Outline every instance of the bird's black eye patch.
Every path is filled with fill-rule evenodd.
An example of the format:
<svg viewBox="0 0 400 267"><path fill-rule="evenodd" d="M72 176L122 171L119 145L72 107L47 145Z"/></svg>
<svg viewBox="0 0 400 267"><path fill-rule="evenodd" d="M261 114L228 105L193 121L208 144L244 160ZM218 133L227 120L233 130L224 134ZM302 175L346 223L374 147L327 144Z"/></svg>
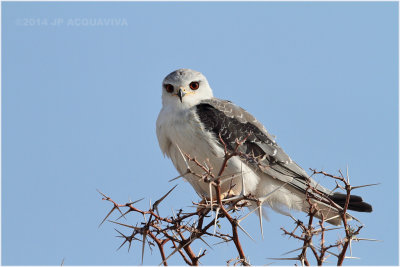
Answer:
<svg viewBox="0 0 400 267"><path fill-rule="evenodd" d="M199 82L191 82L189 85L189 87L193 90L197 90L199 87Z"/></svg>
<svg viewBox="0 0 400 267"><path fill-rule="evenodd" d="M174 89L173 85L169 84L165 84L164 86L165 90L169 93L171 93L175 90Z"/></svg>

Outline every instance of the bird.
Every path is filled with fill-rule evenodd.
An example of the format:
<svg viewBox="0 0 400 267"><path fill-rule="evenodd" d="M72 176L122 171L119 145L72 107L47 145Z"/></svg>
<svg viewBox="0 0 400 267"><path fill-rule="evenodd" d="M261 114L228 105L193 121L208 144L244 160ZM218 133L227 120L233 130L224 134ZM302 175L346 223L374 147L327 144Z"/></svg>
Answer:
<svg viewBox="0 0 400 267"><path fill-rule="evenodd" d="M181 176L190 183L198 195L204 199L211 199L216 193L204 179L200 179L198 174L204 173L206 168L214 177L226 178L229 182L221 183L221 193L223 197L239 195L245 192L261 200L263 207L268 207L280 213L290 216L291 210L308 212L310 204L306 199L306 193L311 194L309 187L313 187L330 201L323 201L314 195L313 202L317 204L319 210L316 215L319 219L323 216L328 223L335 225L341 225L340 210L345 206L346 194L335 192L324 187L311 178L304 169L291 159L277 143L274 136L252 115L244 109L227 100L222 100L215 97L206 77L200 72L189 69L178 69L167 75L162 82L162 106L156 122L156 132L160 148L163 154L170 159ZM348 209L360 212L372 212L372 206L364 201L360 196L352 195L349 200ZM223 173L219 173L228 153L234 154L227 163ZM254 202L248 205L254 207Z"/></svg>

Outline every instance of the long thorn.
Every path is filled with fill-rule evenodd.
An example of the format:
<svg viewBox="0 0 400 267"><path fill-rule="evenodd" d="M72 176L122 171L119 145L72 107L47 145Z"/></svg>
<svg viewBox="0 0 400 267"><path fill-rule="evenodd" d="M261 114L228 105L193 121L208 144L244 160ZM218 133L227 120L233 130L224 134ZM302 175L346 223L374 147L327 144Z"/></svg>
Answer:
<svg viewBox="0 0 400 267"><path fill-rule="evenodd" d="M125 224L114 221L108 220L110 222L123 226L134 229L138 231L142 230L141 229L141 228L130 225Z"/></svg>
<svg viewBox="0 0 400 267"><path fill-rule="evenodd" d="M282 188L290 182L287 182L285 183L280 186L276 188L265 196L261 198L259 198L260 202L262 203L266 201L269 197L277 191Z"/></svg>
<svg viewBox="0 0 400 267"><path fill-rule="evenodd" d="M132 205L139 202L145 198L142 198L138 200L132 202L132 201L128 203L125 204L127 205Z"/></svg>
<svg viewBox="0 0 400 267"><path fill-rule="evenodd" d="M216 227L217 223L218 215L220 208L221 207L217 207L216 211L215 212L215 218L214 227L214 231L213 235L215 236L216 232Z"/></svg>
<svg viewBox="0 0 400 267"><path fill-rule="evenodd" d="M143 234L142 248L141 259L141 265L143 265L144 257L144 253L146 238L146 234Z"/></svg>
<svg viewBox="0 0 400 267"><path fill-rule="evenodd" d="M237 224L237 225L249 238L255 242L256 242L244 228L238 223Z"/></svg>
<svg viewBox="0 0 400 267"><path fill-rule="evenodd" d="M262 236L262 239L264 239L263 232L263 227L262 218L263 220L262 215L262 208L261 204L259 205L258 206L258 212L260 227L261 232Z"/></svg>
<svg viewBox="0 0 400 267"><path fill-rule="evenodd" d="M296 251L301 250L308 247L307 245L302 247L283 253L282 255L286 255Z"/></svg>
<svg viewBox="0 0 400 267"><path fill-rule="evenodd" d="M186 175L192 172L190 170L189 168L185 173L169 180L168 182L171 182L185 176Z"/></svg>
<svg viewBox="0 0 400 267"><path fill-rule="evenodd" d="M222 176L215 178L209 180L213 181L218 180L218 178L221 182L222 185L224 183L230 181L235 178L239 177L243 174L239 172L237 173Z"/></svg>
<svg viewBox="0 0 400 267"><path fill-rule="evenodd" d="M190 167L186 159L179 146L177 145L176 145L185 163L187 170L190 170Z"/></svg>
<svg viewBox="0 0 400 267"><path fill-rule="evenodd" d="M206 244L209 248L213 250L213 249L200 235L199 239Z"/></svg>
<svg viewBox="0 0 400 267"><path fill-rule="evenodd" d="M211 183L209 183L209 188L210 200L211 210L213 206L213 204L212 191L212 187Z"/></svg>
<svg viewBox="0 0 400 267"><path fill-rule="evenodd" d="M110 198L109 197L103 193L98 189L95 190L102 195L106 200Z"/></svg>
<svg viewBox="0 0 400 267"><path fill-rule="evenodd" d="M176 185L171 189L166 193L166 194L156 201L153 205L153 210L154 208L159 216L158 206L173 190L178 186Z"/></svg>
<svg viewBox="0 0 400 267"><path fill-rule="evenodd" d="M382 183L376 183L374 184L369 184L365 185L355 186L353 187L352 185L352 189L356 189L366 187L379 185Z"/></svg>
<svg viewBox="0 0 400 267"><path fill-rule="evenodd" d="M242 184L242 186L241 195L245 196L246 194L245 185L243 173L243 169L242 168L243 162L241 162L241 174L242 180L241 178Z"/></svg>
<svg viewBox="0 0 400 267"><path fill-rule="evenodd" d="M292 258L268 258L266 259L279 260L300 260L300 258L298 257L294 257Z"/></svg>
<svg viewBox="0 0 400 267"><path fill-rule="evenodd" d="M251 214L257 210L258 208L259 207L256 208L250 212L240 219L238 221L239 223L249 216Z"/></svg>
<svg viewBox="0 0 400 267"><path fill-rule="evenodd" d="M131 210L127 210L127 211L117 218L116 220L118 220L123 217L125 217L125 215L127 215L130 211L131 213Z"/></svg>
<svg viewBox="0 0 400 267"><path fill-rule="evenodd" d="M100 227L106 220L115 209L115 205L111 210L102 221L99 225L98 227Z"/></svg>
<svg viewBox="0 0 400 267"><path fill-rule="evenodd" d="M381 240L373 239L365 238L354 238L355 241L371 241L384 242Z"/></svg>

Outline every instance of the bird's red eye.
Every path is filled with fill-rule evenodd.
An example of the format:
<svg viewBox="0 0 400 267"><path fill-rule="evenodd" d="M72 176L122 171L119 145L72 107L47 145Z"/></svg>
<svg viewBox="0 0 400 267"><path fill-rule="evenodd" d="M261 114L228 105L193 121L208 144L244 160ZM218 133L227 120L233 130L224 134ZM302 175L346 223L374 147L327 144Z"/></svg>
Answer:
<svg viewBox="0 0 400 267"><path fill-rule="evenodd" d="M169 84L165 84L164 86L166 91L169 93L171 93L175 90L174 89L173 85Z"/></svg>
<svg viewBox="0 0 400 267"><path fill-rule="evenodd" d="M189 87L193 90L197 90L199 87L199 82L191 82L189 85Z"/></svg>

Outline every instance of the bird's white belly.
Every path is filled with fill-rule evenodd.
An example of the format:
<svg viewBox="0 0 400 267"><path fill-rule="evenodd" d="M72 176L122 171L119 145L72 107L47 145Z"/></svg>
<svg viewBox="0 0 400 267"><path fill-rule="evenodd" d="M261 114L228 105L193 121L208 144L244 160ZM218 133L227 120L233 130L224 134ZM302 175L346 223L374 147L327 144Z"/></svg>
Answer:
<svg viewBox="0 0 400 267"><path fill-rule="evenodd" d="M171 144L167 153L170 157L178 171L182 174L187 173L187 164L189 164L190 170L202 176L206 171L194 162L189 160L188 157L194 158L202 165L207 168L211 168L211 171L216 178L221 169L224 161L224 151L222 147L218 145L215 136L201 128L200 123L189 114L180 121L173 122L173 127L167 127L168 132L166 133ZM242 189L242 178L247 192L254 192L259 181L259 177L244 163L237 157L234 157L229 160L227 165L221 176L224 182L221 185L221 194L230 190L232 194L239 194ZM210 191L210 185L197 176L192 174L188 174L184 176L191 184L198 194L202 196L209 197ZM231 179L232 175L236 178ZM214 190L212 194L215 196Z"/></svg>

